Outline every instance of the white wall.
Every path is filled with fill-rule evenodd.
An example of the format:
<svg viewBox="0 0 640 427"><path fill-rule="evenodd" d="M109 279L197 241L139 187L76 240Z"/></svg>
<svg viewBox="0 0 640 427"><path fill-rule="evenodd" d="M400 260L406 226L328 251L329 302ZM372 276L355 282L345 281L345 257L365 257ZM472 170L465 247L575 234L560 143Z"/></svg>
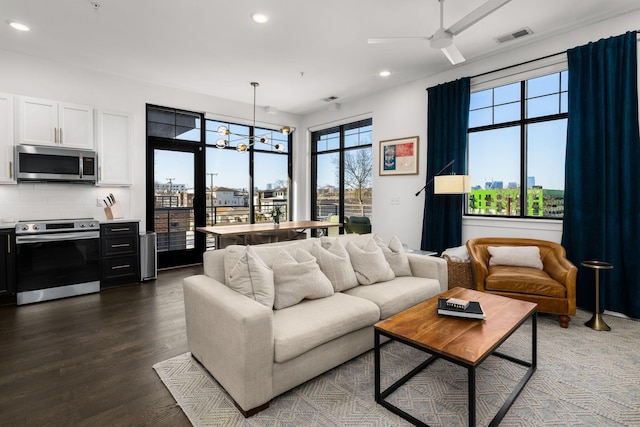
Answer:
<svg viewBox="0 0 640 427"><path fill-rule="evenodd" d="M141 219L141 230L145 230L145 178L146 115L145 108L147 103L208 113L213 117L250 120L253 113L252 104L239 103L171 88L157 86L116 76L89 71L66 64L0 50L0 92L89 105L99 108L128 112L134 115L133 150L133 186L112 188L69 184L38 184L22 183L15 185L0 185L0 220L84 217L105 218L104 210L96 206L96 200L111 192L122 205L125 217ZM275 116L268 115L263 111L256 111L257 121L262 124L275 121L299 128L299 116L280 112ZM299 137L294 132L294 145Z"/></svg>
<svg viewBox="0 0 640 427"><path fill-rule="evenodd" d="M426 183L427 88L466 76L472 76L553 54L606 37L613 36L637 29L637 24L640 20L640 11L539 41L517 44L509 51L476 60L471 58L465 63L449 71L350 102L344 101L340 111L322 111L303 117L303 129L321 130L323 123L342 122L345 118L366 114L373 118L373 231L387 240L395 234L410 247L419 248L421 239L424 198L424 192L417 198L414 194ZM470 238L488 236L530 237L560 242L562 234L562 221L526 219L520 220L464 217L462 234L463 242ZM416 135L420 138L419 150L420 154L419 175L383 177L378 176L379 141ZM399 199L400 205L391 204L391 197Z"/></svg>

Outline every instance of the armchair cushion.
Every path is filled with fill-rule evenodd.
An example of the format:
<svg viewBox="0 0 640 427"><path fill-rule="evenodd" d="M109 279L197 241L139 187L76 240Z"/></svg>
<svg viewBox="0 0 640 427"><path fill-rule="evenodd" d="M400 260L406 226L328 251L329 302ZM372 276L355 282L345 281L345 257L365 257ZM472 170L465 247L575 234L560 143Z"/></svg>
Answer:
<svg viewBox="0 0 640 427"><path fill-rule="evenodd" d="M485 290L490 291L495 291L512 292L564 298L566 297L566 288L560 283L551 278L546 272L540 269L526 267L512 266L491 266L485 282Z"/></svg>
<svg viewBox="0 0 640 427"><path fill-rule="evenodd" d="M536 246L489 246L488 249L490 255L489 264L491 266L498 265L511 266L528 267L543 270L543 264L540 255L540 249Z"/></svg>

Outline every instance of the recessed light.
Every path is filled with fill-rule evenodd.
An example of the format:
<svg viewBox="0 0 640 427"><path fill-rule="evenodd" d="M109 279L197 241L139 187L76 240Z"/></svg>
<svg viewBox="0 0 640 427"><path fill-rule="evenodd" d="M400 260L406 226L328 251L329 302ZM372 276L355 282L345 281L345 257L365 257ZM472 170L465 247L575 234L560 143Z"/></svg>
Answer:
<svg viewBox="0 0 640 427"><path fill-rule="evenodd" d="M387 77L391 75L391 71L389 70L382 70L384 71L380 71L379 76L383 77Z"/></svg>
<svg viewBox="0 0 640 427"><path fill-rule="evenodd" d="M265 14L258 12L256 12L251 15L251 19L256 23L261 23L259 24L265 23L269 20L269 16Z"/></svg>
<svg viewBox="0 0 640 427"><path fill-rule="evenodd" d="M26 25L18 22L12 21L8 21L8 24L13 28L20 31L30 31L30 28Z"/></svg>

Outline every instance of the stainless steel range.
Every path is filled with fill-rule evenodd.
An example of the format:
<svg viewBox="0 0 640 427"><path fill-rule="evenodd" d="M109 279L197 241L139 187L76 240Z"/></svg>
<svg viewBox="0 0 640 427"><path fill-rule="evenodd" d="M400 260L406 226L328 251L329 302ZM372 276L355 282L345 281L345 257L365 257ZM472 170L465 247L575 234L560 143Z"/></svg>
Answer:
<svg viewBox="0 0 640 427"><path fill-rule="evenodd" d="M66 219L27 221L20 221L16 226L16 259L17 263L16 274L17 301L19 305L96 292L100 291L100 229L98 220L90 218Z"/></svg>

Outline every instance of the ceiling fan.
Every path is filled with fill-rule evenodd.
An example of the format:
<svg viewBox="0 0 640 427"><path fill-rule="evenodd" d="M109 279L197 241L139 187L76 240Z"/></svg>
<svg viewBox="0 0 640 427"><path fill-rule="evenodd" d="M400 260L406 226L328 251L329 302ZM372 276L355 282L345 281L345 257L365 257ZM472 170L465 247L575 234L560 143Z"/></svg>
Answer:
<svg viewBox="0 0 640 427"><path fill-rule="evenodd" d="M401 37L371 38L367 40L369 44L389 43L416 40L429 40L431 48L440 49L453 65L460 63L466 60L454 44L454 37L490 14L510 1L511 0L489 0L485 3L449 27L445 29L443 21L444 11L444 0L438 0L440 4L440 27L431 37Z"/></svg>

